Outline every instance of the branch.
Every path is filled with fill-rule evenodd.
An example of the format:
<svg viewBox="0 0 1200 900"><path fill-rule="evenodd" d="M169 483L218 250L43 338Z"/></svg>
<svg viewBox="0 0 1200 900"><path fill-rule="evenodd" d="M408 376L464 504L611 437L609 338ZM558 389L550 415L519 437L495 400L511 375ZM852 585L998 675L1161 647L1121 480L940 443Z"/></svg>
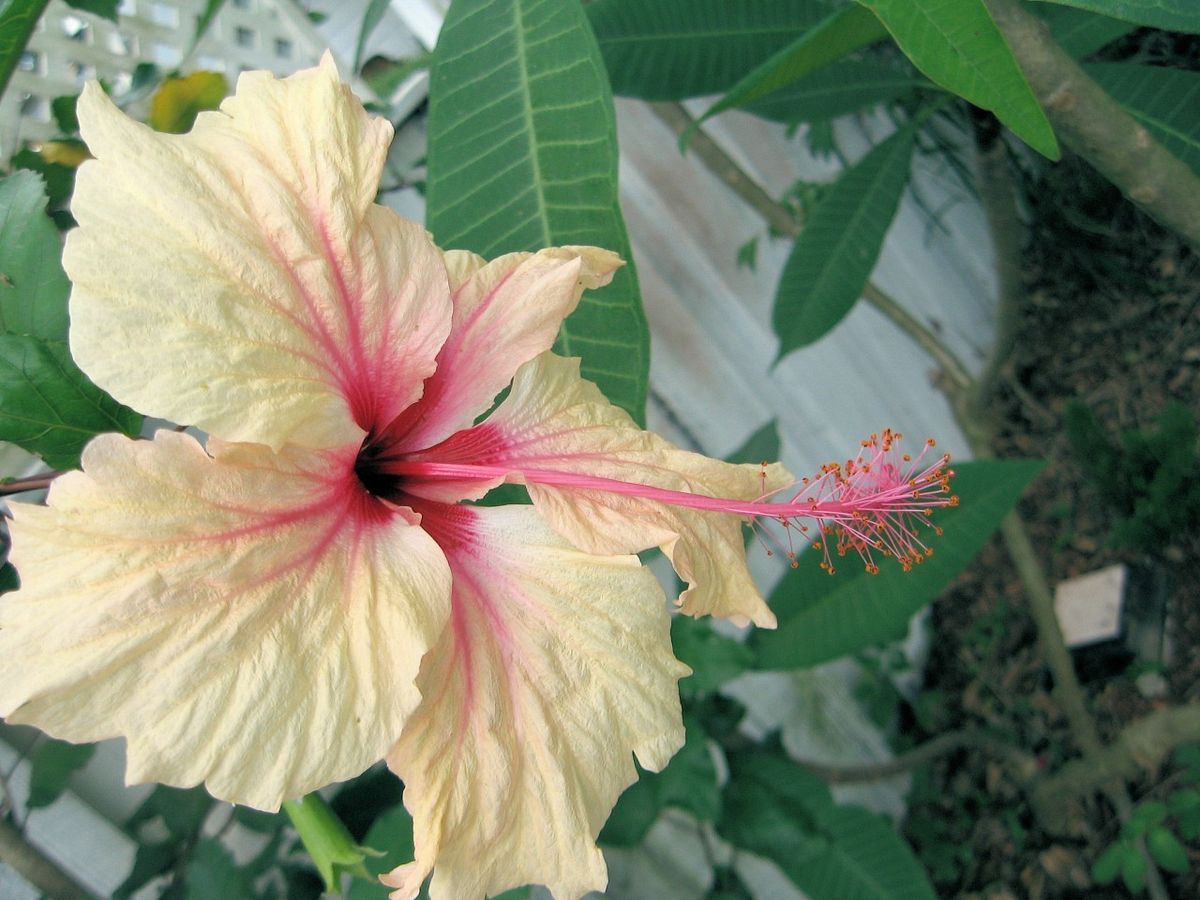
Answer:
<svg viewBox="0 0 1200 900"><path fill-rule="evenodd" d="M1047 115L1058 137L1153 218L1184 237L1192 246L1200 249L1200 179L1192 169L1162 146L1151 134L1113 99L1051 38L1044 23L1026 10L1018 0L985 0L988 8Z"/></svg>
<svg viewBox="0 0 1200 900"><path fill-rule="evenodd" d="M22 877L41 892L54 900L93 900L96 896L76 880L25 838L23 834L7 822L0 818L0 860L10 866Z"/></svg>
<svg viewBox="0 0 1200 900"><path fill-rule="evenodd" d="M741 169L739 165L700 127L691 134L689 148L708 170L762 217L773 231L791 237L798 235L803 227L797 215L775 200ZM956 393L965 390L971 381L970 374L949 348L930 330L909 313L892 297L872 283L867 283L861 295L931 356L951 383ZM681 105L674 103L650 103L650 110L679 137L695 123L692 117Z"/></svg>
<svg viewBox="0 0 1200 900"><path fill-rule="evenodd" d="M63 473L53 471L23 478L0 481L0 497L49 487L52 482Z"/></svg>
<svg viewBox="0 0 1200 900"><path fill-rule="evenodd" d="M1034 757L1012 744L980 730L964 730L944 733L890 760L881 763L850 766L838 766L798 759L799 764L829 783L838 784L877 781L913 770L939 757L961 749L974 749L996 756L1006 763L1019 782L1026 783L1037 773L1038 763Z"/></svg>

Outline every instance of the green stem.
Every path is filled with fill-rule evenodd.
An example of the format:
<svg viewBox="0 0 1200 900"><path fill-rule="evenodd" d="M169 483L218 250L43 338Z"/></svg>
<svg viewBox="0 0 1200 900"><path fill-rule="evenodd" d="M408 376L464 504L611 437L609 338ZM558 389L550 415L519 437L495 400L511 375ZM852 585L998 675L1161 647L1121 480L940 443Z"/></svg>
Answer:
<svg viewBox="0 0 1200 900"><path fill-rule="evenodd" d="M298 801L286 801L282 807L296 829L324 882L327 893L338 891L341 872L347 871L365 878L370 877L362 863L367 852L357 845L352 836L335 812L319 794L313 793Z"/></svg>

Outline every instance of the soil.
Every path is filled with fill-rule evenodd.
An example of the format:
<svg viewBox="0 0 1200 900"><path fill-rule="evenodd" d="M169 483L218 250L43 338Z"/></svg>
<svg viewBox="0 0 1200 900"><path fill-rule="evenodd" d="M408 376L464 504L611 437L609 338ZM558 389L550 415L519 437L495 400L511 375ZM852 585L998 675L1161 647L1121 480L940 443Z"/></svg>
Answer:
<svg viewBox="0 0 1200 900"><path fill-rule="evenodd" d="M1063 411L1071 400L1083 400L1111 436L1128 429L1155 429L1157 417L1172 399L1200 413L1200 257L1131 206L1084 164L1069 159L1044 171L1027 189L1031 226L1023 263L1027 303L1018 348L994 403L999 456L1047 459L1046 467L1020 505L1051 584L1119 562L1146 566L1166 576L1170 657L1086 670L1089 702L1105 741L1133 719L1159 707L1200 698L1200 534L1175 535L1149 553L1110 545L1114 514L1087 480L1086 460L1075 456L1063 430ZM1092 883L1088 868L1120 832L1120 821L1103 797L1082 798L1070 811L1070 833L1050 835L1033 816L1017 781L993 755L967 750L943 758L917 774L906 831L936 880L940 895L979 898L1129 897L1120 883L1104 887ZM1020 584L998 539L933 607L932 657L925 676L928 689L915 704L903 738L916 744L948 728L986 727L1036 755L1040 764L1051 769L1077 754L1041 657ZM1134 802L1162 798L1180 783L1169 767L1130 786ZM1191 873L1166 879L1172 897L1200 897L1200 849L1191 845ZM1141 678L1157 670L1166 681Z"/></svg>

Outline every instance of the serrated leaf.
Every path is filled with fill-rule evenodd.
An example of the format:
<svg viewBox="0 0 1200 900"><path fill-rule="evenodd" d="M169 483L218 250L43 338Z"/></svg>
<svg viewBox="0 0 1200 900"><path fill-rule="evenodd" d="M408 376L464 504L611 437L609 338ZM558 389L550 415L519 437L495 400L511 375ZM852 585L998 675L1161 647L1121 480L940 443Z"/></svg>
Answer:
<svg viewBox="0 0 1200 900"><path fill-rule="evenodd" d="M48 4L48 0L8 0L0 9L0 96L4 92L21 55L41 16Z"/></svg>
<svg viewBox="0 0 1200 900"><path fill-rule="evenodd" d="M68 6L106 19L114 23L118 21L117 9L119 4L119 0L65 0Z"/></svg>
<svg viewBox="0 0 1200 900"><path fill-rule="evenodd" d="M829 6L819 0L795 0L769 3L720 0L597 0L585 7L616 94L650 100L677 100L725 91L777 51L829 15Z"/></svg>
<svg viewBox="0 0 1200 900"><path fill-rule="evenodd" d="M206 838L198 841L189 858L185 872L186 896L189 900L211 900L215 898L241 898L249 895L248 886L232 856L218 840Z"/></svg>
<svg viewBox="0 0 1200 900"><path fill-rule="evenodd" d="M908 182L915 141L915 129L909 125L891 136L842 174L824 194L797 239L780 276L773 313L774 328L780 340L779 358L822 337L841 321L858 299L881 252L883 241Z"/></svg>
<svg viewBox="0 0 1200 900"><path fill-rule="evenodd" d="M858 0L876 13L906 55L918 69L935 83L980 107L991 111L1019 137L1040 153L1056 161L1060 155L1058 144L1047 118L982 0Z"/></svg>
<svg viewBox="0 0 1200 900"><path fill-rule="evenodd" d="M856 50L887 37L888 32L877 17L864 6L851 5L836 10L785 47L778 51L736 83L726 95L704 112L697 123L730 108L744 106L787 86Z"/></svg>
<svg viewBox="0 0 1200 900"><path fill-rule="evenodd" d="M54 469L78 468L80 454L85 444L96 434L115 431L135 436L141 429L142 417L118 403L90 382L72 361L66 343L46 341L27 335L0 335L0 440L6 440L40 456Z"/></svg>
<svg viewBox="0 0 1200 900"><path fill-rule="evenodd" d="M581 6L575 3L538 4L537 0L461 0L450 7L432 62L428 149L428 224L440 246L468 249L490 258L506 252L569 244L595 245L618 252L626 262L606 289L585 292L580 305L563 326L555 349L563 355L582 357L582 376L596 382L612 402L643 422L648 379L649 337L626 231L617 200L617 147L611 95L597 48Z"/></svg>
<svg viewBox="0 0 1200 900"><path fill-rule="evenodd" d="M181 77L167 77L151 98L148 124L157 131L176 134L182 134L190 131L199 112L217 109L228 93L228 83L222 73L200 70Z"/></svg>
<svg viewBox="0 0 1200 900"><path fill-rule="evenodd" d="M935 89L934 85L912 72L876 60L845 60L833 63L802 78L790 85L745 105L743 109L772 120L789 123L830 119L896 100L909 95L919 88Z"/></svg>
<svg viewBox="0 0 1200 900"><path fill-rule="evenodd" d="M884 818L859 807L834 805L825 784L777 750L756 749L729 754L731 776L725 791L719 832L736 847L747 849L771 859L811 900L932 900L935 896L927 876L909 848Z"/></svg>
<svg viewBox="0 0 1200 900"><path fill-rule="evenodd" d="M870 575L857 565L845 565L832 577L819 570L813 550L801 556L799 569L791 570L772 594L770 604L780 623L776 631L753 631L749 642L756 652L757 669L794 669L816 665L870 645L902 637L913 614L936 597L976 555L1043 464L1035 461L980 461L954 465L953 491L961 498L959 507L935 511L933 522L945 531L933 540L934 555L907 574L897 565L882 565L879 575Z"/></svg>
<svg viewBox="0 0 1200 900"><path fill-rule="evenodd" d="M68 324L67 302L70 286L61 264L62 242L58 232L46 214L47 199L43 180L33 172L18 171L0 181L0 332L11 334L26 334L49 340L66 340Z"/></svg>
<svg viewBox="0 0 1200 900"><path fill-rule="evenodd" d="M1138 120L1171 152L1200 174L1200 116L1196 113L1200 105L1200 73L1154 66L1144 66L1122 63L1106 63L1085 66L1085 71L1093 78L1128 112Z"/></svg>
<svg viewBox="0 0 1200 900"><path fill-rule="evenodd" d="M52 805L66 788L71 775L86 765L95 752L95 744L73 744L48 738L43 744L39 745L32 758L29 791L27 805L30 810Z"/></svg>
<svg viewBox="0 0 1200 900"><path fill-rule="evenodd" d="M1046 0L1053 3L1074 7L1142 25L1163 29L1191 33L1200 33L1200 6L1193 0Z"/></svg>
<svg viewBox="0 0 1200 900"><path fill-rule="evenodd" d="M17 170L24 170L38 174L44 179L49 200L49 209L56 211L63 207L73 190L76 168L62 164L51 162L39 153L27 148L15 153L10 161L12 167ZM55 223L62 229L61 223Z"/></svg>
<svg viewBox="0 0 1200 900"><path fill-rule="evenodd" d="M1089 56L1110 43L1132 32L1136 28L1131 23L1069 7L1038 3L1030 8L1049 24L1052 38L1069 54L1077 60Z"/></svg>

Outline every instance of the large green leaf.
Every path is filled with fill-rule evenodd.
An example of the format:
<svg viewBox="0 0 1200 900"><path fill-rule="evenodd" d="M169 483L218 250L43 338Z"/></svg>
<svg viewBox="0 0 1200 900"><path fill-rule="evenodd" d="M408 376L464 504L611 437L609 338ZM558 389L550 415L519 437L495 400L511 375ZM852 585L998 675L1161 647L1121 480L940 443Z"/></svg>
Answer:
<svg viewBox="0 0 1200 900"><path fill-rule="evenodd" d="M885 237L907 183L915 141L915 128L908 126L887 138L849 169L826 191L794 244L778 283L773 314L774 329L780 338L780 357L825 335L850 311L863 289L878 258Z"/></svg>
<svg viewBox="0 0 1200 900"><path fill-rule="evenodd" d="M725 789L719 831L734 845L769 858L812 900L933 900L935 894L927 876L909 848L884 818L859 807L835 805L824 782L791 760L777 746L729 753L730 780Z"/></svg>
<svg viewBox="0 0 1200 900"><path fill-rule="evenodd" d="M686 810L701 821L715 821L719 813L720 797L716 767L704 732L700 724L685 716L686 742L660 773L649 772L639 768L639 779L621 795L598 839L602 844L624 847L635 846L641 842L662 811L668 807Z"/></svg>
<svg viewBox="0 0 1200 900"><path fill-rule="evenodd" d="M1113 41L1133 31L1137 27L1128 22L1069 7L1044 4L1037 4L1032 9L1049 24L1052 37L1067 53L1078 59L1089 56Z"/></svg>
<svg viewBox="0 0 1200 900"><path fill-rule="evenodd" d="M769 119L789 123L831 119L901 98L920 88L934 88L932 84L914 73L883 62L872 60L841 60L809 74L790 85L745 105L744 109Z"/></svg>
<svg viewBox="0 0 1200 900"><path fill-rule="evenodd" d="M671 633L674 652L677 658L692 669L692 673L679 682L680 694L686 699L715 691L722 685L750 668L755 658L754 652L744 643L717 632L708 619L697 619L684 615L677 615L672 618Z"/></svg>
<svg viewBox="0 0 1200 900"><path fill-rule="evenodd" d="M48 0L6 0L0 11L0 96L4 92L20 57L38 21L48 4Z"/></svg>
<svg viewBox="0 0 1200 900"><path fill-rule="evenodd" d="M935 511L932 521L944 530L941 536L931 538L934 555L907 573L897 565L881 565L879 575L868 575L861 566L843 565L833 577L818 569L815 551L801 555L799 568L789 572L773 593L770 603L780 622L777 631L756 630L749 640L757 653L756 666L762 669L794 669L816 665L868 646L903 636L912 615L942 592L979 551L1042 465L1036 461L980 461L954 465L953 491L960 497L959 507Z"/></svg>
<svg viewBox="0 0 1200 900"><path fill-rule="evenodd" d="M1109 63L1089 65L1084 68L1114 99L1145 126L1165 147L1200 173L1200 73L1159 67Z"/></svg>
<svg viewBox="0 0 1200 900"><path fill-rule="evenodd" d="M490 258L505 252L568 244L596 245L618 252L627 262L607 288L585 294L576 312L565 322L555 349L565 355L582 357L582 375L596 382L611 400L642 422L648 381L649 337L617 194L617 144L611 95L597 47L579 3L538 0L459 0L450 8L433 58L428 139L428 224L440 246L468 249Z"/></svg>
<svg viewBox="0 0 1200 900"><path fill-rule="evenodd" d="M48 739L38 746L32 757L27 805L30 810L52 805L65 790L70 776L88 763L95 751L95 744L75 744Z"/></svg>
<svg viewBox="0 0 1200 900"><path fill-rule="evenodd" d="M215 838L203 838L197 842L188 859L185 874L185 897L189 900L210 900L214 898L233 898L250 896L249 887L229 851Z"/></svg>
<svg viewBox="0 0 1200 900"><path fill-rule="evenodd" d="M366 835L364 845L382 852L378 857L368 856L364 862L367 871L373 877L368 880L356 879L352 881L347 894L347 900L387 900L392 889L381 883L374 877L386 873L399 866L411 862L414 858L413 820L402 804L398 804L378 817ZM421 897L427 897L426 891L422 888Z"/></svg>
<svg viewBox="0 0 1200 900"><path fill-rule="evenodd" d="M118 19L118 10L119 0L65 0L68 6L109 20L115 23Z"/></svg>
<svg viewBox="0 0 1200 900"><path fill-rule="evenodd" d="M1051 159L1058 159L1060 154L1058 144L1047 118L982 0L859 0L880 18L905 54L931 80L979 107L990 110L1015 133L1032 147Z"/></svg>
<svg viewBox="0 0 1200 900"><path fill-rule="evenodd" d="M597 0L586 7L615 93L650 100L677 100L725 91L773 54L829 15L829 5L819 0L775 0L771 2L734 2L728 0Z"/></svg>
<svg viewBox="0 0 1200 900"><path fill-rule="evenodd" d="M27 334L50 340L66 340L68 326L67 303L69 284L61 264L62 242L58 232L46 214L47 199L42 178L30 171L19 171L0 181L0 333Z"/></svg>
<svg viewBox="0 0 1200 900"><path fill-rule="evenodd" d="M1200 5L1194 0L1048 0L1055 3L1087 10L1142 25L1164 29L1192 33L1200 33Z"/></svg>
<svg viewBox="0 0 1200 900"><path fill-rule="evenodd" d="M89 381L73 362L64 343L44 340L28 335L0 335L0 438L42 456L48 465L60 469L77 468L82 447L97 433L116 431L132 435L139 433L142 420L140 416L117 403Z"/></svg>
<svg viewBox="0 0 1200 900"><path fill-rule="evenodd" d="M858 49L887 37L888 33L878 18L862 6L847 6L837 10L776 53L736 83L725 96L704 112L701 121L727 109L743 106L789 85Z"/></svg>

